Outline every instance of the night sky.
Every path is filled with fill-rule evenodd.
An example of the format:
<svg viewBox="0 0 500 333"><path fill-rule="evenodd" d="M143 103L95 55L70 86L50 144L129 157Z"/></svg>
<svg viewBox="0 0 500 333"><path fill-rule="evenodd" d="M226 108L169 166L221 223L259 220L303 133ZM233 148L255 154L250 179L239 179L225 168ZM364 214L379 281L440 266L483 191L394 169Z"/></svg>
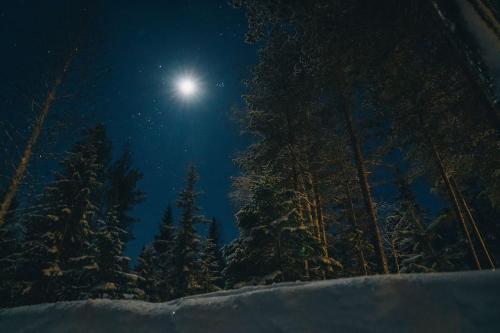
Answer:
<svg viewBox="0 0 500 333"><path fill-rule="evenodd" d="M204 192L200 198L200 203L206 216L215 216L222 222L226 241L235 236L233 212L228 196L230 188L230 177L237 172L232 160L236 152L246 147L246 142L239 134L239 130L229 117L231 107L240 104L243 91L242 80L255 58L255 49L244 43L244 35L247 28L245 14L227 5L227 1L199 1L159 1L155 4L136 2L110 4L106 9L107 18L106 39L110 41L108 58L112 64L111 77L107 87L109 97L101 105L112 138L117 144L129 141L135 154L137 166L143 171L145 177L141 185L148 197L145 203L139 206L136 213L142 222L135 229L136 240L130 244L130 253L137 253L145 242L149 241L155 232L164 208L169 202L174 204L179 190L183 187L187 165L192 162L197 165L200 176L199 188ZM174 80L188 72L200 79L202 94L196 100L188 102L179 99L173 92Z"/></svg>
<svg viewBox="0 0 500 333"><path fill-rule="evenodd" d="M138 206L134 214L141 221L134 226L135 240L129 243L127 254L135 258L143 246L152 240L157 231L163 211L169 203L174 207L179 191L183 188L187 166L194 162L200 175L199 189L203 191L199 202L206 217L216 217L222 225L224 243L237 236L233 207L229 198L231 178L239 172L233 162L234 157L252 142L251 138L240 135L240 130L231 117L232 107L243 107L244 79L249 78L252 65L256 62L258 45L245 44L247 21L243 10L234 9L224 0L166 1L97 1L97 6L88 10L91 15L84 35L82 49L64 83L64 90L48 118L45 130L33 158L22 194L39 195L50 181L60 159L77 138L80 130L101 122L106 124L117 157L127 145L133 151L135 164L145 175L140 187L147 195L146 201ZM0 152L8 158L0 158L0 185L4 186L19 158L19 152L31 130L30 125L37 113L34 103L41 104L67 51L79 29L82 15L80 1L51 0L47 2L18 0L0 4L0 38L3 42L0 69L0 113L0 139L7 143ZM390 169L375 170L371 178L373 191L377 200L393 201L396 194L394 185L389 180L394 177ZM435 215L443 206L442 199L429 191L430 184L421 179L414 183L417 198ZM199 80L199 91L194 98L187 100L179 97L175 88L179 78L188 74ZM24 201L28 208L33 201L29 199Z"/></svg>
<svg viewBox="0 0 500 333"><path fill-rule="evenodd" d="M74 119L79 127L89 126L102 121L107 127L117 155L125 145L129 144L134 154L135 165L145 174L140 186L147 195L147 200L136 208L135 216L142 221L134 227L135 240L129 244L128 254L135 257L145 243L149 242L157 231L161 216L167 204L175 205L176 198L184 183L187 165L192 162L197 165L200 176L199 188L203 191L199 201L207 217L216 216L223 226L223 237L226 242L235 236L234 210L228 197L232 176L238 172L232 161L238 151L243 150L251 140L241 136L237 127L230 117L231 108L242 104L243 82L256 58L256 46L245 44L244 37L247 26L244 12L230 7L226 0L194 1L103 1L98 9L97 32L86 51L92 59L90 68L102 70L103 74L91 84L92 90L85 98L85 102L75 106L66 106L65 116ZM18 87L25 87L27 80L37 80L35 73L18 76L16 68L33 66L33 60L45 64L52 51L49 42L40 42L42 33L48 40L54 36L44 32L42 26L57 32L64 28L62 22L65 10L57 7L61 2L53 1L53 8L28 1L15 1L8 5L0 4L1 34L6 46L3 53L2 76L18 81ZM199 79L200 93L197 98L189 101L181 100L174 92L175 79L187 72ZM23 111L12 111L16 101L5 97L17 96L14 91L4 92L2 97L12 105L7 109L5 104L1 111L13 114L12 126L17 126L16 121L27 128ZM40 168L40 159L33 161L32 172L50 175L51 163ZM57 141L56 147L67 149L75 136L68 135ZM54 124L64 108L60 106L51 113L48 124ZM73 74L72 80L79 80L78 74ZM24 100L22 107L27 108L29 103ZM27 109L24 115L32 116ZM74 127L71 132L78 133Z"/></svg>

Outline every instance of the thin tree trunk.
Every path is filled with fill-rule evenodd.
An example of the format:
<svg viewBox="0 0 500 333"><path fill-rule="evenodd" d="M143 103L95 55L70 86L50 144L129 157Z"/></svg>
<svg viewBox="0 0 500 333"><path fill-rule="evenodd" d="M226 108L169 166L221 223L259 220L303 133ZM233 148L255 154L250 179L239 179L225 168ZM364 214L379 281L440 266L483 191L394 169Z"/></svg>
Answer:
<svg viewBox="0 0 500 333"><path fill-rule="evenodd" d="M307 280L310 278L309 268L309 264L308 260L304 260L304 264L305 276Z"/></svg>
<svg viewBox="0 0 500 333"><path fill-rule="evenodd" d="M317 229L318 237L323 248L324 256L328 258L328 253L326 237L322 220L322 214L320 211L320 205L319 198L314 181L310 172L308 174L308 180L310 188L312 193L313 201L314 212L315 224Z"/></svg>
<svg viewBox="0 0 500 333"><path fill-rule="evenodd" d="M455 178L450 177L451 182L453 186L457 196L459 199L466 213L469 220L472 225L477 237L478 237L479 241L491 267L494 271L496 268L493 260L480 231L470 210L468 205L457 184Z"/></svg>
<svg viewBox="0 0 500 333"><path fill-rule="evenodd" d="M393 240L391 236L390 245L391 243L391 249L395 262L397 274L400 274L400 268L398 256L395 245Z"/></svg>
<svg viewBox="0 0 500 333"><path fill-rule="evenodd" d="M76 46L71 52L65 63L62 71L56 79L46 98L42 109L34 124L31 135L27 143L20 162L19 163L0 207L0 226L5 223L5 218L9 211L13 200L16 194L20 184L28 168L34 147L35 146L42 131L45 121L52 106L56 98L56 95L65 76L68 71L74 57L79 50Z"/></svg>
<svg viewBox="0 0 500 333"><path fill-rule="evenodd" d="M388 274L389 272L388 260L385 252L381 232L377 220L375 210L371 193L367 177L367 173L363 156L361 150L360 144L356 133L353 124L351 112L351 102L344 92L341 97L342 99L342 107L351 142L352 149L355 157L356 164L359 181L365 203L367 213L371 222L372 231L375 237L376 248L379 254L379 260L384 274Z"/></svg>
<svg viewBox="0 0 500 333"><path fill-rule="evenodd" d="M431 150L440 173L441 177L445 184L446 189L450 197L453 209L457 218L460 222L463 228L470 251L477 269L481 271L481 266L473 243L464 216L462 212L455 192L451 183L442 159L430 134L428 129L426 127L421 113L418 114L418 119L421 127L424 132L426 139Z"/></svg>
<svg viewBox="0 0 500 333"><path fill-rule="evenodd" d="M301 181L301 177L297 169L299 162L293 147L295 140L294 136L289 112L285 110L285 115L287 130L288 142L287 147L292 158L292 162L293 174L295 184L295 191L300 193L300 186L301 184L303 189L303 181ZM304 217L307 212L307 205L304 209L302 202L305 200L299 196L299 214L301 218L301 225L303 225ZM304 261L304 267L306 278L310 277L309 261L306 258Z"/></svg>
<svg viewBox="0 0 500 333"><path fill-rule="evenodd" d="M304 227L304 210L302 204L302 200L299 196L298 203L298 212L300 219L300 225ZM298 179L298 177L295 164L293 162L292 167L293 171L294 189L297 192L299 192ZM307 279L311 278L310 277L309 263L307 259L305 259L304 262L304 270L306 278Z"/></svg>
<svg viewBox="0 0 500 333"><path fill-rule="evenodd" d="M311 205L309 201L309 197L307 191L304 181L303 176L299 174L299 186L300 192L303 197L302 201L304 202L304 207L306 216L309 224L313 225L316 227L317 231L317 236L319 235L319 231L318 227L313 218L312 212Z"/></svg>
<svg viewBox="0 0 500 333"><path fill-rule="evenodd" d="M323 257L328 263L326 267L327 272L332 272L333 270L329 256L328 243L326 236L326 232L324 220L323 216L322 207L321 197L317 190L315 183L310 174L311 187L313 192L316 214L317 218L317 222L320 233L320 238L322 247ZM326 274L325 272L324 277L326 280Z"/></svg>
<svg viewBox="0 0 500 333"><path fill-rule="evenodd" d="M349 211L350 219L352 224L355 229L356 233L358 230L358 226L354 209L350 188L348 183L346 183L346 189ZM368 275L367 266L368 266L366 261L365 258L364 252L358 239L356 239L356 248L358 253L358 257L359 263L363 270L364 276Z"/></svg>
<svg viewBox="0 0 500 333"><path fill-rule="evenodd" d="M277 245L277 254L280 268L282 277L282 281L285 281L285 272L284 267L282 262L281 243L281 232L280 230L278 234Z"/></svg>
<svg viewBox="0 0 500 333"><path fill-rule="evenodd" d="M452 186L449 178L447 174L443 163L440 155L432 141L429 135L426 135L429 141L437 164L442 178L444 182L450 197L456 215L463 227L466 238L473 258L477 269L481 271L481 265L477 256L477 254L468 229L465 219L463 215L458 201L457 196Z"/></svg>
<svg viewBox="0 0 500 333"><path fill-rule="evenodd" d="M323 215L322 204L322 199L320 194L316 193L316 195L317 199L316 199L318 206L319 221L325 249L325 253L326 257L329 257L328 249L329 243L328 245L328 240L326 234L326 228Z"/></svg>

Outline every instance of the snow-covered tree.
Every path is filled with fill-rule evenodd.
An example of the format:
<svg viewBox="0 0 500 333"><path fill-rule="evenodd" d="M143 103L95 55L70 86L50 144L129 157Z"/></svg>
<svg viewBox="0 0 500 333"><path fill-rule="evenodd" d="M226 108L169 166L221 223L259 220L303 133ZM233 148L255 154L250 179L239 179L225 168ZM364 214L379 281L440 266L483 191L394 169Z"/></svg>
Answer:
<svg viewBox="0 0 500 333"><path fill-rule="evenodd" d="M154 250L154 277L156 288L156 295L152 295L153 298L158 297L160 301L165 301L171 299L175 294L174 286L175 282L174 259L175 234L176 230L174 225L172 209L170 205L168 205L162 218L159 234L155 238L152 247Z"/></svg>
<svg viewBox="0 0 500 333"><path fill-rule="evenodd" d="M463 261L463 251L458 250L461 245L460 237L453 240L452 234L456 234L457 230L445 230L440 225L444 220L445 214L438 218L432 223L427 215L417 202L408 179L399 172L396 175L399 193L396 206L390 211L385 220L385 236L388 252L392 254L392 260L395 272L400 273L448 271L454 269L457 261Z"/></svg>
<svg viewBox="0 0 500 333"><path fill-rule="evenodd" d="M94 239L95 235L93 228L96 223L102 200L101 191L104 183L105 169L110 157L110 147L104 126L99 125L84 131L81 140L74 145L61 162L61 170L56 173L55 181L49 185L39 203L39 213L27 218L26 236L21 246L25 257L25 265L19 278L26 286L22 292L26 303L35 303L52 301L80 299L88 297L93 286L92 278L98 268L95 259Z"/></svg>
<svg viewBox="0 0 500 333"><path fill-rule="evenodd" d="M130 272L130 258L124 255L126 243L133 239L130 228L132 224L139 221L129 214L133 208L144 199L144 193L137 188L138 182L142 177L141 171L132 167L132 154L127 147L120 157L106 169L104 184L106 190L100 205L100 214L105 216L100 217L95 225L96 230L94 243L95 249L95 260L98 266L94 279L93 295L98 297L117 298L144 298L143 293L137 286L139 277Z"/></svg>
<svg viewBox="0 0 500 333"><path fill-rule="evenodd" d="M201 255L201 268L200 281L202 292L210 292L218 290L223 286L222 279L223 262L219 242L219 238L217 222L215 218L213 218L210 224L207 239L204 241L203 248Z"/></svg>
<svg viewBox="0 0 500 333"><path fill-rule="evenodd" d="M130 258L124 255L124 249L123 234L127 233L122 228L122 224L114 210L110 210L105 219L98 222L98 229L95 236L95 243L96 249L95 261L98 266L94 279L93 295L97 297L121 299L128 298L143 298L143 292L137 288L138 280L138 276L134 274L130 273Z"/></svg>
<svg viewBox="0 0 500 333"><path fill-rule="evenodd" d="M192 164L188 169L186 187L179 195L177 205L181 210L180 224L175 237L174 254L174 282L173 286L175 295L177 297L195 294L199 291L201 287L199 283L199 261L200 237L195 229L195 225L205 221L205 218L199 214L200 209L196 201L199 194L195 188L198 178L195 168Z"/></svg>
<svg viewBox="0 0 500 333"><path fill-rule="evenodd" d="M142 173L136 168L132 167L132 153L127 147L122 154L109 168L107 173L108 183L108 188L106 198L106 203L107 209L113 210L124 232L120 236L123 242L127 242L133 238L130 232L130 226L139 221L129 214L135 206L143 201L145 197L144 193L138 188L138 183L143 177Z"/></svg>
<svg viewBox="0 0 500 333"><path fill-rule="evenodd" d="M18 237L16 229L17 219L16 214L14 213L17 208L17 201L13 200L8 214L6 215L4 224L0 225L0 307L9 307L16 304L15 296L19 291L20 286L16 280L18 261L21 260L21 256L19 252Z"/></svg>
<svg viewBox="0 0 500 333"><path fill-rule="evenodd" d="M226 264L224 271L226 282L229 287L242 284L263 284L273 282L303 280L308 280L312 278L319 278L323 276L325 266L332 263L322 261L322 251L320 242L315 236L315 228L305 224L297 209L297 198L295 192L287 190L283 191L281 179L269 175L256 179L251 186L251 198L241 209L237 214L238 226L240 230L239 238L225 248Z"/></svg>
<svg viewBox="0 0 500 333"><path fill-rule="evenodd" d="M144 291L144 295L143 300L151 302L155 302L160 300L158 294L158 288L157 273L155 270L155 249L150 245L146 245L142 250L137 260L137 264L135 268L135 274L139 277L138 282L138 288Z"/></svg>

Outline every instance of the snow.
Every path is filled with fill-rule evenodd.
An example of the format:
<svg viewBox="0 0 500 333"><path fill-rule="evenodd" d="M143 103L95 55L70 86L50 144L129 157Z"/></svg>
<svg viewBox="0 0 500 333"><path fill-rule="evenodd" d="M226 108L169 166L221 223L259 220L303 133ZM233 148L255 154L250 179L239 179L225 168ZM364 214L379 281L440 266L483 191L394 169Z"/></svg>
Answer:
<svg viewBox="0 0 500 333"><path fill-rule="evenodd" d="M180 299L168 303L156 304L134 301L93 300L39 305L0 310L0 332L220 332L428 332L500 332L500 273L490 271L453 273L377 276L304 283L289 283L219 292Z"/></svg>
<svg viewBox="0 0 500 333"><path fill-rule="evenodd" d="M469 31L475 38L483 54L483 59L496 83L496 88L494 91L496 98L500 98L500 39L494 29L500 32L500 24L496 19L492 12L489 11L488 7L483 4L482 1L478 1L478 5L493 27L488 25L480 15L474 8L470 1L466 0L455 0L461 11Z"/></svg>

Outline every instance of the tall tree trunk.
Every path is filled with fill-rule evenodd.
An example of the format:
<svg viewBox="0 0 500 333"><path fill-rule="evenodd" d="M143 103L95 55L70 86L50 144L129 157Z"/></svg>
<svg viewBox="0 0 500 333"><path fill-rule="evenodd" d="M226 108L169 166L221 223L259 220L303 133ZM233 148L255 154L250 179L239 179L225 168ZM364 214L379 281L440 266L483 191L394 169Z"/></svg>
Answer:
<svg viewBox="0 0 500 333"><path fill-rule="evenodd" d="M429 131L425 125L422 114L420 112L418 116L419 123L423 131L427 142L430 148L442 179L444 182L447 191L451 200L452 205L456 216L463 228L470 251L477 269L481 271L481 265L478 258L477 254L468 229L467 224L459 204L457 196L455 191L451 183L442 159L437 149L433 139Z"/></svg>
<svg viewBox="0 0 500 333"><path fill-rule="evenodd" d="M311 196L312 196L314 212L315 224L317 229L318 237L322 245L325 258L328 257L328 250L325 229L324 231L323 219L320 205L319 196L317 192L317 188L313 178L310 172L308 172L308 180L311 191Z"/></svg>
<svg viewBox="0 0 500 333"><path fill-rule="evenodd" d="M453 188L447 173L440 155L432 141L432 139L427 133L427 138L431 146L432 151L440 173L450 197L457 218L460 222L464 230L464 234L465 234L470 251L477 269L481 271L481 266L473 243L464 217L460 208L460 205L458 201L457 196Z"/></svg>
<svg viewBox="0 0 500 333"><path fill-rule="evenodd" d="M315 226L318 231L317 225L313 217L313 214L310 201L309 200L309 196L307 192L308 192L305 185L304 180L302 175L299 175L299 192L302 198L301 199L304 204L304 208L306 216L308 223ZM319 234L317 231L317 235Z"/></svg>
<svg viewBox="0 0 500 333"><path fill-rule="evenodd" d="M301 187L302 193L304 197L303 200L305 208L306 215L308 219L310 225L313 225L316 231L316 237L320 243L321 245L321 239L318 222L313 216L314 213L313 208L314 208L311 204L308 190L306 188L302 174L299 178L299 183ZM322 278L326 280L326 273L323 269L322 272ZM323 247L321 251L324 251Z"/></svg>
<svg viewBox="0 0 500 333"><path fill-rule="evenodd" d="M300 226L304 226L304 209L302 203L302 198L298 197L298 212L300 219ZM294 186L294 190L297 192L301 192L299 191L298 180L298 174L295 163L292 163L293 176ZM306 258L304 261L304 270L306 278L307 279L309 279L310 275L309 262ZM290 146L289 148L292 156L293 156L293 151L292 153Z"/></svg>
<svg viewBox="0 0 500 333"><path fill-rule="evenodd" d="M43 107L34 124L31 135L27 143L20 162L19 163L12 178L11 182L0 206L0 226L5 223L5 218L9 211L13 200L16 194L20 184L28 168L34 147L35 146L42 131L45 121L52 106L56 98L57 93L65 76L68 71L74 57L78 51L78 47L74 47L71 51L63 67L62 72L58 75L46 97Z"/></svg>
<svg viewBox="0 0 500 333"><path fill-rule="evenodd" d="M349 184L346 181L346 188L347 200L349 212L350 219L353 226L356 232L358 231L358 226L351 193ZM368 265L365 258L364 252L358 239L356 237L356 243L355 245L357 250L358 256L359 264L362 268L363 272L365 276L368 275Z"/></svg>
<svg viewBox="0 0 500 333"><path fill-rule="evenodd" d="M316 200L318 207L319 223L321 228L321 232L325 249L325 257L329 257L328 247L329 245L326 232L326 227L323 214L322 205L322 199L320 194L316 192Z"/></svg>
<svg viewBox="0 0 500 333"><path fill-rule="evenodd" d="M480 231L465 199L458 186L454 177L450 177L450 180L458 198L462 206L465 211L470 223L473 227L475 233L487 258L489 264L491 269L495 270L496 268L492 257L488 249Z"/></svg>
<svg viewBox="0 0 500 333"><path fill-rule="evenodd" d="M326 230L323 215L322 208L322 204L321 197L317 189L317 186L311 174L309 174L309 179L311 186L312 192L314 199L314 205L316 213L318 229L319 229L319 233L324 260L327 262L326 269L327 272L332 272L333 270L330 259L329 255L328 242L326 235ZM326 274L324 274L325 280L326 278Z"/></svg>
<svg viewBox="0 0 500 333"><path fill-rule="evenodd" d="M361 147L353 124L351 112L351 101L345 92L341 95L342 101L342 110L344 114L347 128L348 130L351 142L351 146L355 159L359 181L363 196L367 213L371 223L371 228L374 235L376 248L379 254L379 259L383 274L389 274L389 269L388 262L384 247L380 228L377 222L376 214L370 189L367 177L367 172L365 166L365 162L361 151Z"/></svg>

